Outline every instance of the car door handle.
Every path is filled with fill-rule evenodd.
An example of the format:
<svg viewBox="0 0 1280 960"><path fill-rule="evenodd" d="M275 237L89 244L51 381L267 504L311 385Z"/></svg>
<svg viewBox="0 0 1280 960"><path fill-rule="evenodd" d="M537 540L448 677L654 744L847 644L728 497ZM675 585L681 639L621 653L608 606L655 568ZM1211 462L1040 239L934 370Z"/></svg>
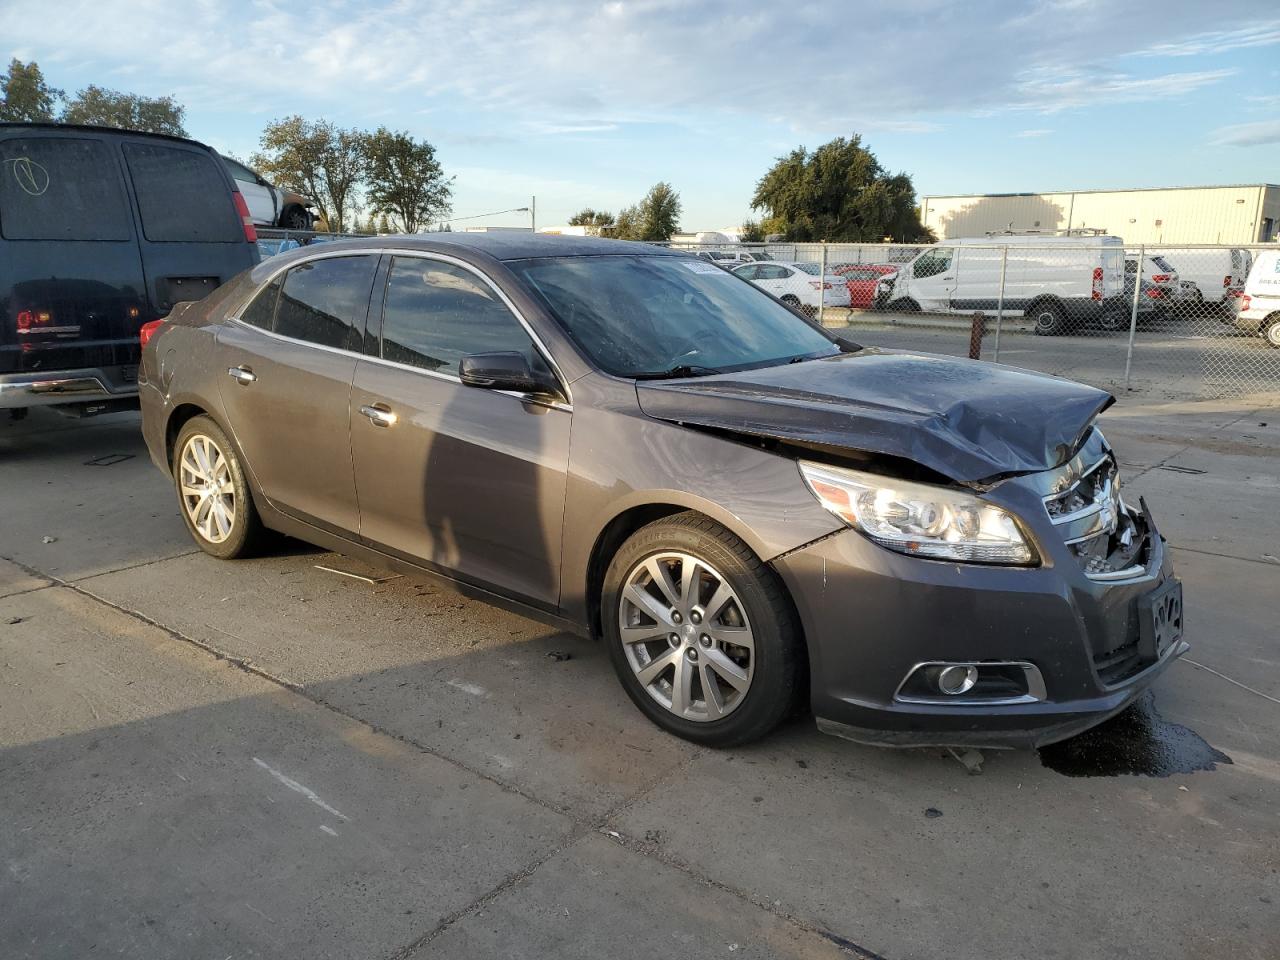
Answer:
<svg viewBox="0 0 1280 960"><path fill-rule="evenodd" d="M228 369L227 374L242 385L251 384L257 380L256 376L250 368L242 365Z"/></svg>
<svg viewBox="0 0 1280 960"><path fill-rule="evenodd" d="M390 427L397 422L397 415L384 404L364 405L360 407L360 413L369 419L373 425L381 427Z"/></svg>

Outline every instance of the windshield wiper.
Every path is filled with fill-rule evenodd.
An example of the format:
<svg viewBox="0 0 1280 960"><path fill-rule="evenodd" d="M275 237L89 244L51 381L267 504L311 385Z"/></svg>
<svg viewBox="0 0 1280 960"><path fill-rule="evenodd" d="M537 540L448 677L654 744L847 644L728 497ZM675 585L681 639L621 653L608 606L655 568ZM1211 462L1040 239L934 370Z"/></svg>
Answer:
<svg viewBox="0 0 1280 960"><path fill-rule="evenodd" d="M650 371L631 374L632 378L639 380L673 379L713 375L720 373L721 371L710 367L690 364L680 364L663 371Z"/></svg>

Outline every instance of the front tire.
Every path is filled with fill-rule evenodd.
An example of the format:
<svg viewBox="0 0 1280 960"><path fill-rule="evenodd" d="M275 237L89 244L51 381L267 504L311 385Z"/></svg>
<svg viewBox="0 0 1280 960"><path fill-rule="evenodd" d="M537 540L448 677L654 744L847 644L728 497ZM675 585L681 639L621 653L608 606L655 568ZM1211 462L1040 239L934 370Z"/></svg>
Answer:
<svg viewBox="0 0 1280 960"><path fill-rule="evenodd" d="M603 583L601 611L604 636L619 680L635 705L662 729L705 746L725 747L747 743L769 734L794 707L801 686L804 664L797 617L778 577L738 538L716 522L694 513L684 513L646 525L625 542L612 559Z"/></svg>
<svg viewBox="0 0 1280 960"><path fill-rule="evenodd" d="M1280 314L1275 314L1267 318L1262 327L1260 332L1269 346L1276 349L1280 349Z"/></svg>
<svg viewBox="0 0 1280 960"><path fill-rule="evenodd" d="M192 418L180 430L174 446L173 477L183 518L192 537L200 548L210 555L223 559L231 559L249 555L258 547L263 535L262 524L255 510L244 471L234 447L222 429L210 418L202 415Z"/></svg>
<svg viewBox="0 0 1280 960"><path fill-rule="evenodd" d="M280 227L284 229L310 231L314 225L311 215L303 208L295 206L286 209L280 218Z"/></svg>

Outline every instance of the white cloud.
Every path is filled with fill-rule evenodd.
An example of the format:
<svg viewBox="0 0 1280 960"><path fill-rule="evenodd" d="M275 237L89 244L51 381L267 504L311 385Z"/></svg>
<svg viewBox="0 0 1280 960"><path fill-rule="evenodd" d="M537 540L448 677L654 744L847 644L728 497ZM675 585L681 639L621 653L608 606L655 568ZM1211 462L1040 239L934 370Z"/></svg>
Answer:
<svg viewBox="0 0 1280 960"><path fill-rule="evenodd" d="M1038 138L1050 135L1054 132L1053 129L1043 128L1037 129L1025 129L1013 135L1017 138Z"/></svg>
<svg viewBox="0 0 1280 960"><path fill-rule="evenodd" d="M1051 111L1103 103L1164 99L1228 77L1227 70L1167 71L1156 77L1127 74L1115 64L1140 48L1147 58L1186 56L1195 43L1225 50L1270 42L1272 25L1246 26L1257 19L1257 0L1215 0L1214 19L1224 30L1187 40L1184 24L1205 19L1201 0L1026 0L1016 7L1005 0L864 0L853 17L823 0L707 0L695 5L676 0L546 0L524 4L510 0L392 0L378 4L347 0L200 0L175 15L172 0L59 0L56 24L48 15L48 0L0 0L0 35L3 45L49 65L81 62L102 77L140 50L163 51L129 79L129 87L147 95L173 94L193 110L249 111L263 102L279 105L275 112L357 117L390 104L406 116L437 103L460 106L529 135L568 135L601 132L606 124L652 121L714 123L718 116L780 117L800 131L859 129L925 133L938 129L939 117L1026 108ZM1021 71L1026 63L1080 65L1074 70Z"/></svg>
<svg viewBox="0 0 1280 960"><path fill-rule="evenodd" d="M1221 81L1236 74L1237 70L1229 69L1164 74L1150 77L1136 77L1128 74L1080 70L1060 70L1041 68L1026 74L1016 86L1015 105L1039 110L1050 113L1066 109L1116 103L1139 102L1175 98Z"/></svg>
<svg viewBox="0 0 1280 960"><path fill-rule="evenodd" d="M1211 54L1219 54L1236 50L1280 44L1280 20L1273 19L1239 29L1210 31L1173 42L1155 44L1138 52L1144 56L1197 56Z"/></svg>
<svg viewBox="0 0 1280 960"><path fill-rule="evenodd" d="M1214 131L1209 140L1214 145L1245 146L1255 146L1267 144L1280 143L1280 119L1224 126Z"/></svg>

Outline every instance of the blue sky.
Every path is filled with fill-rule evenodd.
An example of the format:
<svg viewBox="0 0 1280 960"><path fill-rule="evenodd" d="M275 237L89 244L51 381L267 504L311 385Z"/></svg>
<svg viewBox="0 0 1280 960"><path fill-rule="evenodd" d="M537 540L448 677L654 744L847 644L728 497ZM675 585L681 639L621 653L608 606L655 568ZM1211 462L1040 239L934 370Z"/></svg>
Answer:
<svg viewBox="0 0 1280 960"><path fill-rule="evenodd" d="M754 184L777 155L858 131L887 168L910 173L920 194L1280 181L1280 7L1272 0L957 0L785 0L593 0L394 0L362 2L327 0L0 0L0 55L38 60L51 84L73 91L91 82L152 96L172 94L186 105L191 135L244 158L253 152L263 125L293 112L369 129L384 124L431 140L455 181L455 216L522 206L536 193L540 224L561 223L583 204L617 211L659 180L669 180L683 195L685 229L716 229L747 218ZM521 223L522 215L510 214L473 223Z"/></svg>

